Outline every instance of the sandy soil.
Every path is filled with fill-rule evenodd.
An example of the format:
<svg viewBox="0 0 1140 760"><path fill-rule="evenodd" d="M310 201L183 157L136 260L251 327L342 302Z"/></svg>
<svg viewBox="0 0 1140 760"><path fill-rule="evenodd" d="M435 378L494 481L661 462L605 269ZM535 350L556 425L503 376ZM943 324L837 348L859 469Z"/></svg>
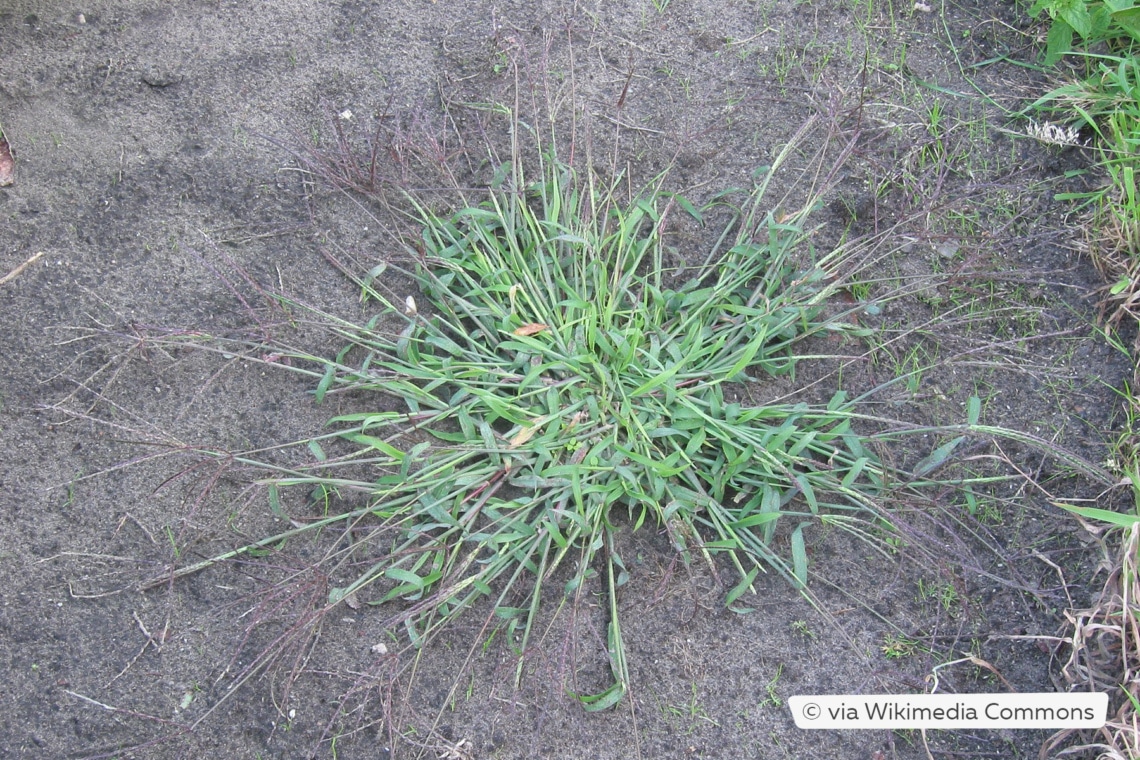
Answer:
<svg viewBox="0 0 1140 760"><path fill-rule="evenodd" d="M949 423L969 393L985 394L992 422L1036 433L1092 461L1104 461L1114 426L1114 389L1131 369L1093 330L1096 271L1076 253L1080 240L1053 197L1068 170L1088 166L1080 150L1037 145L962 78L967 70L1008 109L1047 85L1009 63L963 68L1001 56L1032 58L1032 31L1011 3L949 3L930 12L828 1L639 0L629 3L274 0L262 3L10 0L0 6L0 122L16 157L14 183L0 189L0 276L43 253L0 287L0 668L0 748L4 757L242 758L379 757L921 758L928 752L914 733L799 731L784 703L791 694L922 690L931 666L972 651L1024 692L1054 689L1050 652L1015 636L1055 632L1070 596L1079 604L1095 555L1039 489L1022 488L977 521L934 563L881 558L839 535L812 536L820 610L775 578L763 579L754 614L731 613L708 570L676 567L667 541L649 531L629 538L638 563L624 592L633 694L613 712L586 715L566 690L602 684L604 615L586 610L571 635L554 631L529 655L521 689L513 688L514 655L481 631L477 612L426 650L414 673L372 648L386 638L371 610L348 610L325 621L314 646L235 689L233 677L322 592L298 544L261 560L219 566L142 593L139 582L272 531L275 520L263 498L247 498L248 472L210 465L179 451L256 449L311 436L352 397L316 406L306 378L202 350L162 348L157 337L274 334L328 352L339 347L329 335L283 326L250 283L279 288L349 319L363 316L354 288L319 252L324 245L374 264L394 250L372 200L338 193L298 168L314 141L330 150L336 122L349 134L366 134L380 113L401 121L408 144L465 149L506 136L464 104L511 101L516 63L563 98L565 117L618 152L635 176L649 177L677 160L669 185L700 201L740 184L814 113L859 141L821 217L823 240L891 228L904 248L891 273L941 273L946 279L885 315L883 324L921 324L965 291L1023 307L1032 321L988 322L991 342L1009 342L978 365L943 370L890 400L915 416ZM935 757L1035 757L1043 732L966 732L928 738ZM1051 490L1088 495L1096 490L1031 452L1009 452ZM976 346L978 337L933 329L897 354L936 358ZM1003 688L990 671L966 665L945 673L944 687L961 691ZM294 597L268 598L269 583L295 572Z"/></svg>

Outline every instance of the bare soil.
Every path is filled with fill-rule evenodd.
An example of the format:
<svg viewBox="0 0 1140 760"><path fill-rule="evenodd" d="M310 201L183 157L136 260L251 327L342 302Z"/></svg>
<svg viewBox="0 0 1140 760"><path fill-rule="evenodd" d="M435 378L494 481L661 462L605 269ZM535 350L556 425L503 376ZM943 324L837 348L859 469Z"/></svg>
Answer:
<svg viewBox="0 0 1140 760"><path fill-rule="evenodd" d="M215 352L158 348L155 337L273 334L330 353L340 348L329 335L285 325L251 284L280 289L346 318L365 318L354 288L319 251L338 250L369 267L398 250L375 200L334 191L297 164L312 148L335 151L335 126L360 138L384 115L411 147L464 158L470 182L486 176L481 145L505 145L506 127L472 104L515 102L517 69L558 96L562 117L643 180L675 164L667 183L699 203L749 180L812 114L856 146L819 217L821 242L883 232L899 253L883 263L883 280L939 276L868 321L887 335L922 326L850 382L875 385L919 363L958 357L877 401L894 415L940 423L961 422L966 396L983 396L987 422L1033 433L1097 464L1110 456L1120 386L1133 369L1095 330L1097 273L1080 253L1081 233L1052 194L1090 181L1083 151L1034 143L1005 114L1050 86L1044 76L996 59L1033 60L1037 33L1014 3L946 2L930 11L828 0L639 0L623 4L342 0L57 2L13 0L0 5L0 123L17 159L12 185L0 189L0 276L44 253L0 287L0 755L13 758L597 757L814 758L1035 757L1047 732L916 733L799 731L785 703L791 694L921 692L934 665L972 653L994 669L961 663L942 671L942 690L1002 690L1053 691L1056 668L1050 647L1023 637L1057 632L1064 610L1092 595L1097 552L1048 496L1095 497L1101 489L1029 448L981 443L971 453L1001 455L1042 485L1014 482L971 514L951 491L905 515L925 549L881 556L839 532L811 536L818 608L774 576L760 579L751 615L725 609L725 589L706 567L678 565L667 540L650 530L624 536L636 561L622 593L633 693L613 711L587 715L569 693L605 686L605 606L556 615L527 660L521 688L514 688L515 657L475 611L411 663L373 649L388 639L372 609L347 609L325 621L313 645L240 686L233 676L327 591L305 565L312 547L299 543L139 592L140 582L267 534L276 520L248 472L179 453L262 449L317 434L327 419L368 401L339 396L317 407L310 379ZM269 583L296 573L292 598L266 598ZM961 323L965 302L981 304L976 321ZM895 454L911 463L937 445Z"/></svg>

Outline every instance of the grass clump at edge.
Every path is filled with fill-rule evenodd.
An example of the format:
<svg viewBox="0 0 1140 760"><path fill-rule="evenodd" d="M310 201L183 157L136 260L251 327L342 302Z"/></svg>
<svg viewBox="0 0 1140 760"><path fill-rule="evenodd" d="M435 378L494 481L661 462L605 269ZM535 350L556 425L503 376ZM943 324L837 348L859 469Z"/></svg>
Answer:
<svg viewBox="0 0 1140 760"><path fill-rule="evenodd" d="M1067 131L1059 130L1060 139L1045 136L1045 140L1075 145L1077 129L1086 129L1093 137L1098 163L1107 176L1103 185L1091 191L1060 194L1059 199L1080 201L1090 212L1088 243L1093 260L1109 282L1105 288L1105 305L1110 308L1109 323L1116 325L1126 316L1140 319L1140 191L1136 180L1140 169L1140 60L1135 53L1140 36L1140 9L1129 0L1039 0L1029 12L1035 17L1044 11L1050 20L1046 44L1045 65L1055 65L1068 56L1077 61L1077 77L1043 95L1024 110L1048 113L1073 126Z"/></svg>

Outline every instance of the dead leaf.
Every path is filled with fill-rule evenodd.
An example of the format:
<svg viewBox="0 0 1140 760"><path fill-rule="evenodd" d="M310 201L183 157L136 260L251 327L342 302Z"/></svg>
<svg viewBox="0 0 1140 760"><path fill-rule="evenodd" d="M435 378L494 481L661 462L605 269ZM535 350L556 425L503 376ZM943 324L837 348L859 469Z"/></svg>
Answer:
<svg viewBox="0 0 1140 760"><path fill-rule="evenodd" d="M513 334L519 336L529 336L537 334L550 328L547 324L533 323L529 323L518 328L513 331Z"/></svg>
<svg viewBox="0 0 1140 760"><path fill-rule="evenodd" d="M975 656L967 656L966 660L979 667L985 668L990 671L1012 692L1017 691L1011 683L992 665L986 661Z"/></svg>
<svg viewBox="0 0 1140 760"><path fill-rule="evenodd" d="M13 184L14 180L15 162L8 142L4 136L0 133L0 187Z"/></svg>
<svg viewBox="0 0 1140 760"><path fill-rule="evenodd" d="M510 439L510 448L516 448L524 444L531 439L540 426L539 424L523 427L517 434Z"/></svg>

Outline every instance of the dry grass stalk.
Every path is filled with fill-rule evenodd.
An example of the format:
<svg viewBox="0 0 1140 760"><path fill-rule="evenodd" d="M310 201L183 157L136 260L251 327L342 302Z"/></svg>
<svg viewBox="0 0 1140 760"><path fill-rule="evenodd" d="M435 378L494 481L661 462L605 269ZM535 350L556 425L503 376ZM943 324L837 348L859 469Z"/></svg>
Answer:
<svg viewBox="0 0 1140 760"><path fill-rule="evenodd" d="M1140 522L1125 530L1124 538L1098 602L1089 609L1065 612L1072 634L1064 639L1070 649L1069 657L1061 671L1064 686L1070 691L1103 691L1110 694L1110 713L1105 726L1091 734L1070 729L1057 733L1042 747L1040 758L1074 755L1094 756L1099 760L1132 760L1140 757L1140 616L1140 579L1136 576L1140 563ZM1082 742L1054 754L1054 750L1078 733L1082 735Z"/></svg>
<svg viewBox="0 0 1140 760"><path fill-rule="evenodd" d="M42 251L38 252L4 276L0 277L0 285L3 285L19 276L25 269L44 255Z"/></svg>

